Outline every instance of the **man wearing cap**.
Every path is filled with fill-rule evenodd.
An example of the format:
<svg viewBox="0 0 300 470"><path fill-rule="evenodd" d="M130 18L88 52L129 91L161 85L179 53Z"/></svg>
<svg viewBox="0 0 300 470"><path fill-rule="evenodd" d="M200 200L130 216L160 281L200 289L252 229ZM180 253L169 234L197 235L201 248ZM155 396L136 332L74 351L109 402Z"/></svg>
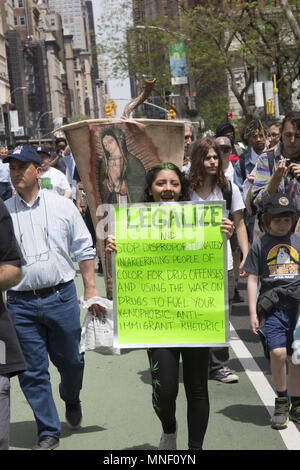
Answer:
<svg viewBox="0 0 300 470"><path fill-rule="evenodd" d="M80 314L75 285L73 281L76 272L70 257L70 250L78 263L83 279L85 300L100 296L95 285L94 266L95 251L92 246L92 239L77 209L71 200L64 198L50 191L40 189L39 182L42 171L39 154L33 148L24 145L15 148L5 161L9 163L12 182L17 193L5 203L12 217L15 233L26 262L22 270L23 277L20 283L7 292L7 308L15 325L28 370L19 376L20 385L34 413L38 430L38 442L32 450L49 450L58 447L61 425L53 398L48 369L48 355L60 373L61 381L59 388L61 398L65 401L67 425L72 429L76 429L80 426L82 415L79 397L82 384L84 364L83 356L78 352L81 335ZM100 316L106 312L100 305L92 305L96 315Z"/></svg>
<svg viewBox="0 0 300 470"><path fill-rule="evenodd" d="M51 166L50 165L51 153L49 148L45 146L40 146L36 148L40 158L42 167L41 182L41 188L46 189L57 192L59 195L64 196L68 198L72 198L72 193L71 188L66 177L64 173Z"/></svg>
<svg viewBox="0 0 300 470"><path fill-rule="evenodd" d="M300 297L300 235L293 233L293 228L296 222L296 210L288 195L284 193L275 193L265 202L263 212L263 222L266 233L261 238L256 238L251 247L244 265L244 269L248 274L248 293L251 331L265 340L263 342L266 357L270 358L271 371L276 393L274 414L271 419L271 427L278 430L286 428L290 419L300 425L300 366L293 363L292 359L293 349L293 334L299 313ZM289 391L287 385L287 374L289 378ZM288 359L288 369L286 363Z"/></svg>
<svg viewBox="0 0 300 470"><path fill-rule="evenodd" d="M238 144L235 140L235 129L233 125L229 122L225 122L218 125L215 132L215 138L225 136L230 139L231 143L232 151L235 154L239 156L243 153L243 148L240 146L243 145L239 142Z"/></svg>

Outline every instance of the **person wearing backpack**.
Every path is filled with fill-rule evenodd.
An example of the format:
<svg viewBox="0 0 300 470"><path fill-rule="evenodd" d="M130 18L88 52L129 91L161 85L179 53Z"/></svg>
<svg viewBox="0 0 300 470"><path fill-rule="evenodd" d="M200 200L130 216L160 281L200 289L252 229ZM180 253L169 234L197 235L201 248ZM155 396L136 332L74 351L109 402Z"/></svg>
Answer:
<svg viewBox="0 0 300 470"><path fill-rule="evenodd" d="M250 249L244 268L248 273L248 293L251 332L264 338L265 355L270 359L270 366L276 394L274 412L271 421L271 427L278 430L286 428L289 420L300 424L300 369L298 364L294 364L292 360L293 350L293 334L299 313L300 297L300 276L299 269L300 235L293 233L293 228L298 217L295 209L289 197L284 192L279 192L270 197L264 206L263 219L265 234L254 241Z"/></svg>
<svg viewBox="0 0 300 470"><path fill-rule="evenodd" d="M265 149L267 138L267 130L260 120L253 120L246 125L242 135L247 145L247 150L240 156L239 160L234 167L234 183L238 186L243 198L245 194L244 190L246 182L248 182L249 186L253 183L255 176L255 168L259 157ZM244 212L246 227L247 225L249 239L252 243L254 224L254 218L246 209Z"/></svg>
<svg viewBox="0 0 300 470"><path fill-rule="evenodd" d="M189 181L192 201L212 201L225 199L227 204L224 216L227 217L229 213L232 215L236 230L238 240L242 253L242 260L240 266L241 276L245 275L242 268L248 253L248 237L243 217L244 203L238 187L233 183L227 180L224 174L220 149L214 138L208 137L194 141L191 159L191 166L189 174ZM222 348L210 348L210 363L209 370L210 378L226 383L238 382L238 376L232 372L228 366L229 362L229 347ZM231 248L229 240L227 243L227 253L228 257L227 262L228 278L229 300L229 317L231 312L234 293L234 286L233 261Z"/></svg>
<svg viewBox="0 0 300 470"><path fill-rule="evenodd" d="M251 193L251 204L255 207L257 212L263 212L264 203L273 195L278 192L285 192L291 199L298 213L300 213L300 111L291 111L286 116L282 123L281 134L281 143L275 148L261 154L257 162L257 169ZM299 223L295 230L299 232Z"/></svg>
<svg viewBox="0 0 300 470"><path fill-rule="evenodd" d="M247 150L240 156L239 160L234 167L234 181L239 188L243 195L243 184L246 179L249 180L249 176L253 170L257 162L258 158L263 152L265 149L267 138L267 131L266 129L260 120L253 120L247 124L245 128L243 133L243 137L247 145ZM252 182L252 177L250 179Z"/></svg>

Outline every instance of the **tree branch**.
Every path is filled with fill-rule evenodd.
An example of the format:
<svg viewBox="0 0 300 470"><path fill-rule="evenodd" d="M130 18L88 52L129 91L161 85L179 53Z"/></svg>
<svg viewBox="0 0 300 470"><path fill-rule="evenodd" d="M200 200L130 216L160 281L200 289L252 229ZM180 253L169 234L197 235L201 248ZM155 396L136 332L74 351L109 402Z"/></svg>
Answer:
<svg viewBox="0 0 300 470"><path fill-rule="evenodd" d="M283 8L287 19L294 35L297 40L300 40L300 29L296 19L293 14L290 8L288 8L288 4L287 0L280 0L280 3Z"/></svg>

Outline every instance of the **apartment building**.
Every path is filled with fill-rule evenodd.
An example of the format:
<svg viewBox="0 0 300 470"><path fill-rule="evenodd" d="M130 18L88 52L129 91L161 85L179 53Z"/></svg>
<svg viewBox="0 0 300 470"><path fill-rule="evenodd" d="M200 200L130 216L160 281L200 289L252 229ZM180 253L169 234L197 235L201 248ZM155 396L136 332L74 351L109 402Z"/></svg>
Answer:
<svg viewBox="0 0 300 470"><path fill-rule="evenodd" d="M99 77L97 49L94 31L93 6L90 0L67 0L63 2L46 0L0 0L0 140L9 143L17 137L25 139L40 136L47 139L51 138L53 129L58 125L67 121L74 115L85 115L95 118L103 116L104 100L105 87L99 85L105 83ZM21 133L11 133L11 118L17 114Z"/></svg>

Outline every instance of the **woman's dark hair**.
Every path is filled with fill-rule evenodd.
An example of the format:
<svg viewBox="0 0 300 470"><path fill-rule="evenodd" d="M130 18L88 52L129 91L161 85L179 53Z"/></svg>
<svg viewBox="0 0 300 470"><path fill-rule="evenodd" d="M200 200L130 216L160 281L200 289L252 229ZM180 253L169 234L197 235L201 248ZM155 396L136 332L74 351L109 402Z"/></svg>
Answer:
<svg viewBox="0 0 300 470"><path fill-rule="evenodd" d="M151 190L154 181L158 173L163 170L170 170L174 171L177 175L180 181L181 187L181 194L179 200L182 201L186 201L190 200L188 186L188 182L184 175L178 167L174 164L170 162L165 162L156 165L147 172L146 177L146 185L144 195L144 202L154 202L153 196L149 194L149 190Z"/></svg>
<svg viewBox="0 0 300 470"><path fill-rule="evenodd" d="M223 188L226 186L227 182L225 175L224 175L222 159L219 146L216 143L215 138L211 137L207 137L196 140L193 144L193 148L191 156L191 164L189 176L190 190L195 192L197 188L202 186L206 177L206 172L204 166L204 159L208 154L208 153L211 148L216 152L219 162L212 190L216 186Z"/></svg>

